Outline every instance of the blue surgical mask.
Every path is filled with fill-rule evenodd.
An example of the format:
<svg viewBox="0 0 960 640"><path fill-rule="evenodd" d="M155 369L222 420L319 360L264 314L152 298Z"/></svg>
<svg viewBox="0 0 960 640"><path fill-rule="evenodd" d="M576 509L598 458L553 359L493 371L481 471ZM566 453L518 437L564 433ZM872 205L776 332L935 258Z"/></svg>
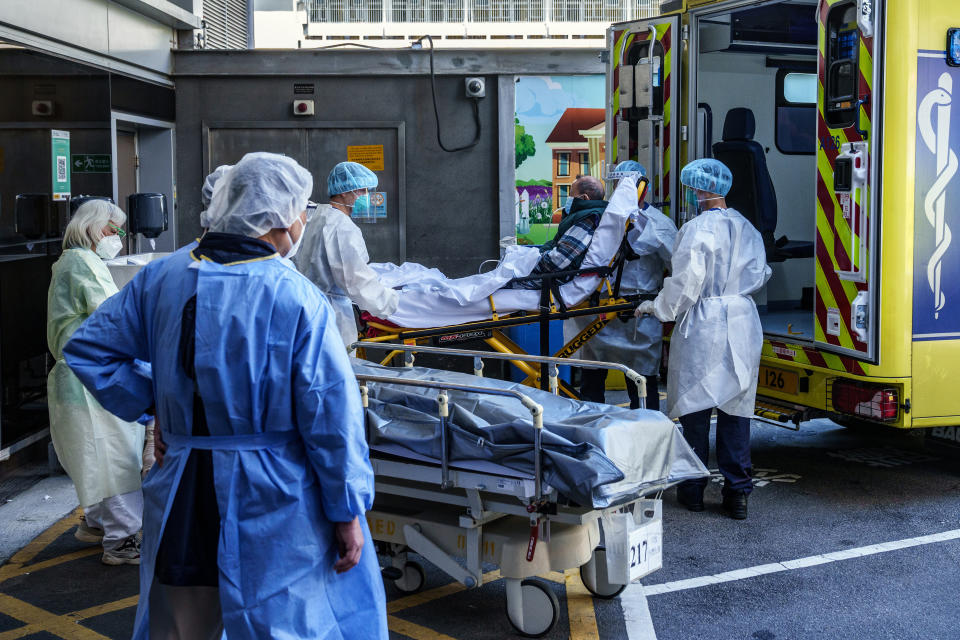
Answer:
<svg viewBox="0 0 960 640"><path fill-rule="evenodd" d="M570 213L574 199L572 196L568 196L565 201L563 208L566 214Z"/></svg>

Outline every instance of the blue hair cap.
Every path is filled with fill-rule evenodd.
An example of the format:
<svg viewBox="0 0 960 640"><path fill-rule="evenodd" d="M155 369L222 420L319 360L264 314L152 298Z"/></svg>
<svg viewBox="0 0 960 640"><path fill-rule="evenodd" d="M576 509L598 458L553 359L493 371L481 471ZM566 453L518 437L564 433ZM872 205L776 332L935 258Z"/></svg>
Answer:
<svg viewBox="0 0 960 640"><path fill-rule="evenodd" d="M352 162L341 162L334 167L329 174L327 182L328 196L333 196L352 191L366 189L375 189L378 185L378 178L370 169L358 163Z"/></svg>
<svg viewBox="0 0 960 640"><path fill-rule="evenodd" d="M698 159L688 164L681 170L680 183L691 188L722 196L726 196L732 185L732 175L728 167L716 159Z"/></svg>
<svg viewBox="0 0 960 640"><path fill-rule="evenodd" d="M615 172L620 173L638 173L643 176L646 176L646 169L638 162L634 160L627 160L619 163L615 168Z"/></svg>

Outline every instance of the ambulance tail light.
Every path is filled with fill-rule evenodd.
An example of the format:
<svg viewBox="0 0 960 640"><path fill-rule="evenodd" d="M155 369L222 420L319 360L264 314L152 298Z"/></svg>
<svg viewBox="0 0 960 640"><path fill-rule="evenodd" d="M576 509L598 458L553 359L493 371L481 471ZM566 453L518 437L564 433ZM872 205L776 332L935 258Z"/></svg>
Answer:
<svg viewBox="0 0 960 640"><path fill-rule="evenodd" d="M891 386L844 379L834 379L829 388L831 406L838 412L881 422L895 422L899 416L900 409L899 394L899 389Z"/></svg>

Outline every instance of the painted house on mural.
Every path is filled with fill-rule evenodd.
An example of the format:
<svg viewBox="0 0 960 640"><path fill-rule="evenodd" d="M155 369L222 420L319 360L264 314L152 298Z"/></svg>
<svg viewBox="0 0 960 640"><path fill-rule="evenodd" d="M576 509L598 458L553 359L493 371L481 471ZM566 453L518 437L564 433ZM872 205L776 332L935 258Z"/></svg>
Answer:
<svg viewBox="0 0 960 640"><path fill-rule="evenodd" d="M605 156L605 108L567 108L546 140L548 146L552 152L552 175L554 208L562 207L569 193L570 187L579 176L590 175L600 176Z"/></svg>

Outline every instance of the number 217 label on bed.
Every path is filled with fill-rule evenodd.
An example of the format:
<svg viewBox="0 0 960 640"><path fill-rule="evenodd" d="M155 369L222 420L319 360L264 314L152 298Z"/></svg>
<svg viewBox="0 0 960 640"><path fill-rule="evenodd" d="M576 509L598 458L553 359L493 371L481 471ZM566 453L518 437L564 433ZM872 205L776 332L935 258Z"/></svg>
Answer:
<svg viewBox="0 0 960 640"><path fill-rule="evenodd" d="M661 568L662 564L662 522L658 520L636 527L629 532L629 549L628 553L629 571L629 577L631 582L641 578Z"/></svg>

